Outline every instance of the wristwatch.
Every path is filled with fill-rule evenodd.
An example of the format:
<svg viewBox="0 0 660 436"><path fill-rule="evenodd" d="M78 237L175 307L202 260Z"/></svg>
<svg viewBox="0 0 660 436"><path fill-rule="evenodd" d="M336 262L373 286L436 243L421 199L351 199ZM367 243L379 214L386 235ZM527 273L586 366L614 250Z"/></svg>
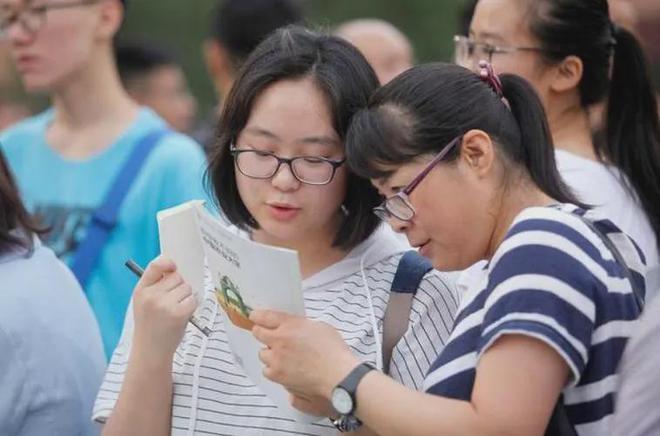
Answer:
<svg viewBox="0 0 660 436"><path fill-rule="evenodd" d="M331 396L331 403L334 409L340 415L336 419L332 420L333 425L341 432L347 432L356 430L360 427L362 423L355 415L355 411L357 407L356 398L356 392L358 384L366 374L375 369L374 365L364 362L359 365L350 372L345 379L340 382L333 390Z"/></svg>

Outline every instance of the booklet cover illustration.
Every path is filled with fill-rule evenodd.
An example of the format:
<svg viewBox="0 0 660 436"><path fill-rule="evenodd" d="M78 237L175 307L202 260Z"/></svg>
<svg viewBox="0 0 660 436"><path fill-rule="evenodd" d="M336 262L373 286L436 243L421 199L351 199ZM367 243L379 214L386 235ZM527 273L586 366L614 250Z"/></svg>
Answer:
<svg viewBox="0 0 660 436"><path fill-rule="evenodd" d="M252 309L244 303L243 299L237 286L233 283L229 277L225 275L220 278L220 288L215 288L216 296L218 302L234 325L245 330L251 330L254 324L249 320L249 316Z"/></svg>

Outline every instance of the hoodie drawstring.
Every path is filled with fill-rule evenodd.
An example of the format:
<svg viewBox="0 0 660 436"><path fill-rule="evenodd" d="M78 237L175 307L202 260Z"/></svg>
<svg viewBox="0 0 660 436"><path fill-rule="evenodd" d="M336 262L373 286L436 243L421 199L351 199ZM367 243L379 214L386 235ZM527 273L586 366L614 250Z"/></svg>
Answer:
<svg viewBox="0 0 660 436"><path fill-rule="evenodd" d="M378 370L382 372L383 370L382 343L372 299L371 291L368 285L367 278L364 268L364 261L367 257L367 254L375 247L371 246L360 259L360 268L363 284L363 288L366 294L370 312L369 314L375 341L376 349L376 366Z"/></svg>

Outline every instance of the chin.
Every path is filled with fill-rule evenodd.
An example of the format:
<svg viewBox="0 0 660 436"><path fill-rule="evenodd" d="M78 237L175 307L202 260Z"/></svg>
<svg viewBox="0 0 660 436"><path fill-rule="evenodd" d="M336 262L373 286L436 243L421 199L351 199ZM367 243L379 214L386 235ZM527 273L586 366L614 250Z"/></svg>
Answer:
<svg viewBox="0 0 660 436"><path fill-rule="evenodd" d="M21 79L22 83L26 91L30 93L49 92L52 90L52 85L51 81L38 77L32 77L28 76Z"/></svg>
<svg viewBox="0 0 660 436"><path fill-rule="evenodd" d="M435 269L442 271L455 271L461 269L458 261L454 258L445 250L440 250L436 247L432 247L434 248L429 250L425 255L429 260Z"/></svg>
<svg viewBox="0 0 660 436"><path fill-rule="evenodd" d="M269 220L258 221L261 233L269 239L280 241L284 243L300 239L302 234L300 225L295 225L295 223L285 223L273 222Z"/></svg>

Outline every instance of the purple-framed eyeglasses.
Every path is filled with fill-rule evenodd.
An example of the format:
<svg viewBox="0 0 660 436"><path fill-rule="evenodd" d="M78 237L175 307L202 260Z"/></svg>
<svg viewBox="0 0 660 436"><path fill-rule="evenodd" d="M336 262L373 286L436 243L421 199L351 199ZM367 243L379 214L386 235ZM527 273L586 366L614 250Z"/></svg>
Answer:
<svg viewBox="0 0 660 436"><path fill-rule="evenodd" d="M399 192L387 198L378 206L373 209L374 213L380 218L385 221L394 218L403 221L411 221L415 214L415 210L409 200L409 196L413 191L430 172L457 144L461 143L463 135L460 135L448 143L438 154L408 185Z"/></svg>

